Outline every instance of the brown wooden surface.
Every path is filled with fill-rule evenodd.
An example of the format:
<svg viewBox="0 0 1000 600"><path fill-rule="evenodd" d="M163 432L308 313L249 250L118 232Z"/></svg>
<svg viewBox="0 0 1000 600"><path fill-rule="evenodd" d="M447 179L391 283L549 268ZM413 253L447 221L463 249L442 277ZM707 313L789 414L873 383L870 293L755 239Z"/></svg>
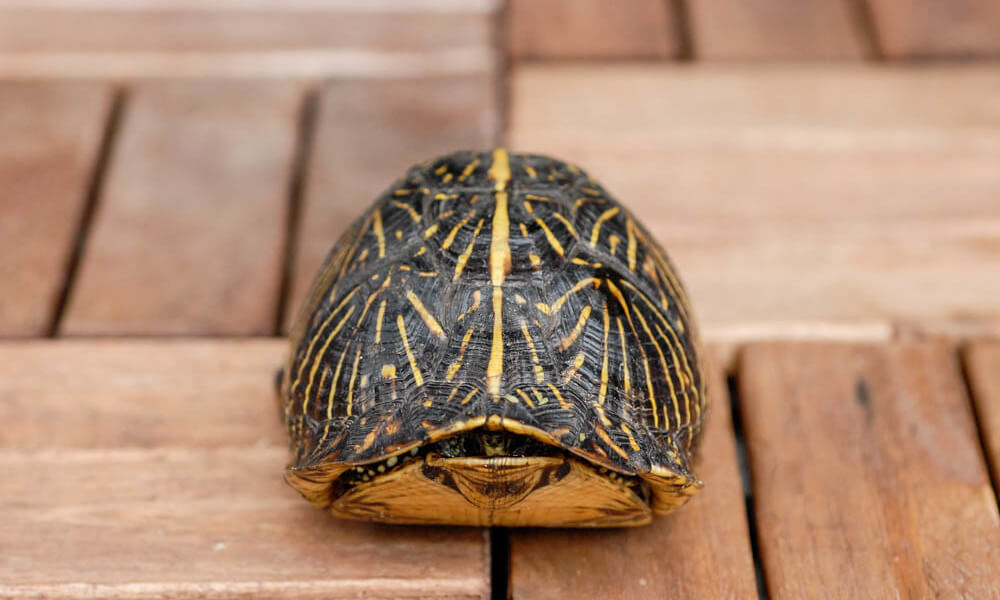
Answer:
<svg viewBox="0 0 1000 600"><path fill-rule="evenodd" d="M743 0L691 0L689 4L695 58L699 60L786 59L860 59L866 56L866 41L852 11L853 3L839 0L757 0L750 2Z"/></svg>
<svg viewBox="0 0 1000 600"><path fill-rule="evenodd" d="M489 556L482 530L386 527L335 520L300 499L280 478L287 452L274 398L273 373L287 347L279 340L250 341L80 341L0 343L5 426L0 434L0 508L5 520L0 532L0 596L85 598L306 597L484 597Z"/></svg>
<svg viewBox="0 0 1000 600"><path fill-rule="evenodd" d="M984 342L970 347L965 354L966 371L975 405L979 428L992 470L994 487L1000 486L1000 342Z"/></svg>
<svg viewBox="0 0 1000 600"><path fill-rule="evenodd" d="M510 110L506 139L518 149L552 153L588 168L642 217L680 265L712 354L736 375L749 449L758 560L771 597L1000 597L1000 518L987 467L1000 482L1000 348L976 342L964 357L972 398L967 398L954 347L1000 331L1000 169L1000 78L994 65L870 68L859 64L670 66L664 59L679 52L676 2L574 3L571 11L552 0L532 10L557 24L527 38L537 55L506 49L515 58L641 57L661 62L514 66L508 95L502 71L502 28L516 26L528 3L511 3L504 26L497 2L387 0L376 4L210 0L200 3L0 0L0 76L133 77L224 75L230 79L125 85L124 110L104 172L92 173L114 100L111 83L0 85L0 335L43 335L64 284L72 292L60 334L271 335L285 277L290 285L285 318L293 314L322 257L353 218L413 162L459 147L487 148L498 143L501 111ZM488 532L474 529L387 528L332 520L297 497L280 479L287 452L273 393L273 377L287 347L278 339L0 341L0 597L485 597L490 589ZM515 531L510 535L513 596L755 597L753 559L724 385L713 372L715 402L700 472L708 487L689 507L647 528L625 531ZM861 5L757 3L754 11L719 0L688 2L694 48L777 58L784 52L834 57ZM969 1L931 7L874 1L876 31L890 57L978 55L992 47L993 7ZM300 220L287 240L304 78L325 78L306 136ZM75 281L63 280L90 183L97 174L101 192ZM861 346L798 344L753 345L732 362L747 341L919 339L930 336L941 342ZM232 80L248 74L276 76L269 82Z"/></svg>
<svg viewBox="0 0 1000 600"><path fill-rule="evenodd" d="M320 96L300 222L290 296L286 313L286 325L293 318L325 257L341 234L372 202L413 164L456 149L488 149L497 142L498 116L496 82L491 74L480 75L387 80L342 80L331 83Z"/></svg>
<svg viewBox="0 0 1000 600"><path fill-rule="evenodd" d="M507 6L507 48L512 60L583 59L661 59L677 56L681 49L677 33L677 16L671 11L671 3L664 0L630 0L624 3L611 0L510 0Z"/></svg>
<svg viewBox="0 0 1000 600"><path fill-rule="evenodd" d="M521 66L513 74L508 142L515 149L550 153L583 165L638 214L663 243L679 267L708 338L733 341L781 337L887 338L893 323L953 320L986 324L1000 321L1000 279L994 276L1000 253L1000 105L990 100L1000 92L1000 78L993 68L879 69L846 66L820 69L806 66L686 68L653 65L591 66Z"/></svg>
<svg viewBox="0 0 1000 600"><path fill-rule="evenodd" d="M168 76L260 76L321 78L336 75L398 75L421 73L464 73L486 69L493 59L488 43L493 33L498 3L492 0L411 2L404 0L369 2L332 2L265 0L246 2L211 0L196 3L173 0L154 0L132 3L109 0L62 1L6 0L0 3L0 75L15 77L105 77L138 78Z"/></svg>
<svg viewBox="0 0 1000 600"><path fill-rule="evenodd" d="M689 504L672 515L656 518L649 527L603 531L575 530L513 530L510 540L511 562L511 596L516 599L549 598L751 598L756 596L754 570L725 382L717 369L711 369L709 382L711 413L704 440L701 460L695 470L706 486Z"/></svg>
<svg viewBox="0 0 1000 600"><path fill-rule="evenodd" d="M0 430L0 447L33 450L144 448L176 447L190 450L239 447L278 447L286 444L286 435L279 423L279 408L274 393L274 375L286 357L287 345L278 340L240 339L217 341L181 339L91 340L0 342L0 376L5 394L0 405L0 421L17 424Z"/></svg>
<svg viewBox="0 0 1000 600"><path fill-rule="evenodd" d="M89 183L95 166L112 100L112 89L96 84L34 84L0 83L0 336L43 336L52 322L73 248L75 236L86 203Z"/></svg>
<svg viewBox="0 0 1000 600"><path fill-rule="evenodd" d="M251 83L153 83L136 89L128 99L112 160L61 332L67 334L270 334L275 326L291 172L301 95L294 85Z"/></svg>
<svg viewBox="0 0 1000 600"><path fill-rule="evenodd" d="M954 58L1000 58L1000 4L994 0L951 0L944 2L933 0L870 0L872 16L883 51L888 58L897 59Z"/></svg>
<svg viewBox="0 0 1000 600"><path fill-rule="evenodd" d="M773 598L830 597L993 597L1000 594L1000 516L977 439L976 429L955 353L943 346L914 344L890 346L779 345L752 345L744 351L739 376L742 410L750 460L761 554L768 590Z"/></svg>

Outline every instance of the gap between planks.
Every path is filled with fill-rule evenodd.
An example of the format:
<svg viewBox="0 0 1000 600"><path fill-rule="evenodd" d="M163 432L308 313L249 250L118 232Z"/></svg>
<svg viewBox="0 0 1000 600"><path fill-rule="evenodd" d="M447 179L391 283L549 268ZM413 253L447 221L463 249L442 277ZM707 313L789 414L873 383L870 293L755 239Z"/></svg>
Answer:
<svg viewBox="0 0 1000 600"><path fill-rule="evenodd" d="M68 302L73 283L77 276L100 197L103 191L103 186L120 128L122 115L127 98L127 91L123 89L116 89L113 94L112 102L98 151L97 158L93 167L78 225L73 238L71 254L65 268L56 302L53 308L51 320L47 330L47 337L55 337L58 333Z"/></svg>
<svg viewBox="0 0 1000 600"><path fill-rule="evenodd" d="M274 319L273 335L282 336L285 314L296 309L288 307L292 291L294 267L298 254L299 237L302 225L302 207L307 171L315 140L316 123L318 116L319 90L309 89L305 91L300 111L296 135L296 143L293 160L292 173L290 177L286 213L286 225L277 304Z"/></svg>

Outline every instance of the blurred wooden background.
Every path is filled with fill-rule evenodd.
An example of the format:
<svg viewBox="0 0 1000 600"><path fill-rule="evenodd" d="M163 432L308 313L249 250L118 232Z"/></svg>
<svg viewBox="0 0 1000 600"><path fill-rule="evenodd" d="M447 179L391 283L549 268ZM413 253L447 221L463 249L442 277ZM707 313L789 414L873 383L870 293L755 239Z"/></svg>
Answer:
<svg viewBox="0 0 1000 600"><path fill-rule="evenodd" d="M1000 597L1000 342L1000 3L990 0L508 0L139 0L0 0L0 338L0 597L516 597ZM500 145L559 156L588 168L650 227L680 267L713 357L713 414L701 470L707 490L681 512L642 530L597 532L395 528L334 521L307 506L279 481L285 450L270 381L284 351L281 335L325 253L355 215L410 164L444 151Z"/></svg>

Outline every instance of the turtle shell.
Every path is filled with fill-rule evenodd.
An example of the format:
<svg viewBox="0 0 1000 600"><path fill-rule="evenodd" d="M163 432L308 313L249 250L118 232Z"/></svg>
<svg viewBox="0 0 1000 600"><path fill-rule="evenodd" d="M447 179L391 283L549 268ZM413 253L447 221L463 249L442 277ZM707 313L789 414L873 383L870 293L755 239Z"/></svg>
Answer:
<svg viewBox="0 0 1000 600"><path fill-rule="evenodd" d="M695 327L687 296L666 254L635 217L584 171L551 157L495 152L458 152L413 167L373 203L332 248L290 334L291 352L281 393L293 452L286 479L310 500L327 508L336 503L345 474L365 473L367 464L394 467L429 445L475 430L503 431L529 438L579 459L601 472L645 482L653 511L667 513L700 487L691 466L705 414L705 394Z"/></svg>

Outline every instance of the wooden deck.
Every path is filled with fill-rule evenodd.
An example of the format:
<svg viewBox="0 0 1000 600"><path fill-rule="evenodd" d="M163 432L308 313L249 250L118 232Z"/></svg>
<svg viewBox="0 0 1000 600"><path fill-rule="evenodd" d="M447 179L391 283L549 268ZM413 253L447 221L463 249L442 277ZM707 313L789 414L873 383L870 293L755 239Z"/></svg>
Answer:
<svg viewBox="0 0 1000 600"><path fill-rule="evenodd" d="M989 1L699 2L576 0L482 2L384 0L363 9L349 2L149 0L143 3L0 0L0 424L0 597L7 598L524 598L1000 598L1000 62L1000 11ZM281 336L326 251L351 220L409 164L449 149L500 145L557 155L588 168L643 219L672 255L691 293L710 357L711 416L699 468L706 489L684 509L643 529L609 531L392 527L334 520L306 504L280 479L287 447L273 395L273 376L287 349Z"/></svg>

